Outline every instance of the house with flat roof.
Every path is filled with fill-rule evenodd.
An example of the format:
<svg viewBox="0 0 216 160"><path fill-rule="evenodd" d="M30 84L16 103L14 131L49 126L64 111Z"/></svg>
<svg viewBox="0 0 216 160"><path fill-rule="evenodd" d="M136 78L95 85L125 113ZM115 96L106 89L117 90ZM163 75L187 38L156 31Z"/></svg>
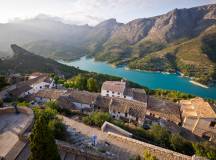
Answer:
<svg viewBox="0 0 216 160"><path fill-rule="evenodd" d="M182 100L180 101L181 109L181 113L183 120L183 127L189 130L196 135L207 139L211 141L216 141L216 106L210 103L199 97L198 97L188 100Z"/></svg>

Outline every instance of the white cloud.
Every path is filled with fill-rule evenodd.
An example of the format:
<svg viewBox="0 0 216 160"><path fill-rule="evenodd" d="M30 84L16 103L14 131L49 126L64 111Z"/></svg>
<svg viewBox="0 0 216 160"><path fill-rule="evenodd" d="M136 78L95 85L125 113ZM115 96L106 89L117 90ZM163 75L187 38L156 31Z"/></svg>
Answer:
<svg viewBox="0 0 216 160"><path fill-rule="evenodd" d="M1 3L0 8L0 22L5 22L9 19L16 17L20 17L25 18L36 16L37 14L42 13L54 16L63 17L67 21L80 24L89 23L90 25L94 25L101 21L105 19L111 18L115 18L121 22L127 22L130 20L137 18L153 16L164 13L170 10L175 8L179 8L190 7L198 5L202 5L210 3L216 3L216 0L15 0L0 0Z"/></svg>

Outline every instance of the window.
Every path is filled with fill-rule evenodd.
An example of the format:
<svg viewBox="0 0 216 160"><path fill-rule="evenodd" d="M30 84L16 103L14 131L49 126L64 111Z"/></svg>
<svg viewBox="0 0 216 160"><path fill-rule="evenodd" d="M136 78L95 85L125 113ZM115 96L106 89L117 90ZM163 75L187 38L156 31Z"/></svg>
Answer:
<svg viewBox="0 0 216 160"><path fill-rule="evenodd" d="M106 94L106 96L109 96L109 94Z"/></svg>
<svg viewBox="0 0 216 160"><path fill-rule="evenodd" d="M40 90L42 87L43 86L40 86Z"/></svg>
<svg viewBox="0 0 216 160"><path fill-rule="evenodd" d="M129 114L125 113L125 117L127 117L127 115Z"/></svg>
<svg viewBox="0 0 216 160"><path fill-rule="evenodd" d="M216 126L216 122L214 121L212 121L209 126L211 127L215 127Z"/></svg>
<svg viewBox="0 0 216 160"><path fill-rule="evenodd" d="M123 97L126 98L126 96Z"/></svg>
<svg viewBox="0 0 216 160"><path fill-rule="evenodd" d="M111 93L114 94L114 92Z"/></svg>
<svg viewBox="0 0 216 160"><path fill-rule="evenodd" d="M109 93L108 89L107 92L108 93Z"/></svg>
<svg viewBox="0 0 216 160"><path fill-rule="evenodd" d="M118 94L119 95L120 95L119 91Z"/></svg>

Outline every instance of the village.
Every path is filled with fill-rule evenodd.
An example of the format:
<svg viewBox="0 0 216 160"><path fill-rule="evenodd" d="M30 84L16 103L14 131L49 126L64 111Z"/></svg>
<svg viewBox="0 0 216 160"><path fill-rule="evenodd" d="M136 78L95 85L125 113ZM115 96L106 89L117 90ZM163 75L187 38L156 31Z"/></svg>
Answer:
<svg viewBox="0 0 216 160"><path fill-rule="evenodd" d="M179 153L178 149L174 150L166 145L158 144L147 137L140 136L137 131L141 128L144 133L150 132L157 127L161 130L165 129L170 135L175 134L179 134L189 141L196 142L207 142L212 145L216 145L216 105L206 101L200 97L196 97L175 102L167 100L148 94L145 89L129 87L126 80L116 81L106 81L102 83L101 92L92 92L70 88L66 88L62 85L56 83L52 76L46 73L36 72L19 79L19 76L11 78L11 85L5 87L0 93L0 97L3 101L0 107L0 157L7 160L14 159L28 159L29 151L28 134L30 134L34 121L34 108L46 109L46 104L51 103L58 105L59 110L71 113L70 115L58 113L58 117L66 127L70 138L69 141L56 140L56 141L62 160L83 158L84 159L132 159L137 156L143 158L145 152L160 160L187 160L191 159L196 160L205 158L186 153ZM91 119L94 114L97 116L105 116L110 117L99 123L96 123ZM17 99L22 99L22 103L14 103ZM21 112L21 114L16 114L16 112Z"/></svg>

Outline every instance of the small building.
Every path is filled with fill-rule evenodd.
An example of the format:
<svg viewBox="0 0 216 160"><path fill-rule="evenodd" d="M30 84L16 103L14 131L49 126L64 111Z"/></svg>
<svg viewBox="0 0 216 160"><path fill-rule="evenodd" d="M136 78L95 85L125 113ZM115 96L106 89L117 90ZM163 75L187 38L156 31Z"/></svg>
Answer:
<svg viewBox="0 0 216 160"><path fill-rule="evenodd" d="M101 94L102 96L113 97L122 98L130 100L134 100L133 99L141 101L146 101L146 93L144 89L131 88L127 87L127 83L124 81L105 81L102 86L101 90Z"/></svg>
<svg viewBox="0 0 216 160"><path fill-rule="evenodd" d="M103 83L101 90L101 94L102 96L117 97L122 98L133 99L130 97L126 97L125 93L124 95L126 88L126 82L122 81L107 81Z"/></svg>
<svg viewBox="0 0 216 160"><path fill-rule="evenodd" d="M42 74L41 72L41 75L37 77L29 79L30 80L25 81L15 84L15 86L12 91L11 89L8 93L9 93L9 95L16 97L23 97L28 96L32 94L36 93L41 90L48 88L54 88L55 86L54 80L47 74Z"/></svg>
<svg viewBox="0 0 216 160"><path fill-rule="evenodd" d="M96 111L109 112L109 108L111 101L112 98L110 97L106 97L105 95L105 97L100 95L98 97L97 95L96 101L94 103L94 110Z"/></svg>
<svg viewBox="0 0 216 160"><path fill-rule="evenodd" d="M175 124L180 125L182 121L181 117L180 106L179 104L172 102L164 100L162 100L153 96L149 96L148 101L148 105L146 115L150 116L151 117L163 120L168 121L174 122Z"/></svg>
<svg viewBox="0 0 216 160"><path fill-rule="evenodd" d="M133 100L134 101L118 98L112 98L110 104L109 108L109 112L113 117L113 118L125 120L129 121L129 123L132 122L136 122L140 125L143 125L145 117L147 106L147 104L142 102Z"/></svg>
<svg viewBox="0 0 216 160"><path fill-rule="evenodd" d="M93 108L94 102L95 102L98 95L99 95L98 93L94 93L86 91L81 91L73 89L69 90L68 91L65 95L66 98L67 96L69 100L70 99L71 102L75 105L77 109L80 109Z"/></svg>
<svg viewBox="0 0 216 160"><path fill-rule="evenodd" d="M32 87L24 83L21 84L17 85L16 85L14 89L10 90L8 94L9 96L21 98L26 96L30 94L30 90L32 90Z"/></svg>
<svg viewBox="0 0 216 160"><path fill-rule="evenodd" d="M36 93L41 90L48 88L54 88L55 86L54 80L50 77L49 76L48 74L45 74L41 75L35 78L29 80L24 83L26 83L33 88L32 89L30 92L31 94Z"/></svg>
<svg viewBox="0 0 216 160"><path fill-rule="evenodd" d="M35 100L40 103L42 103L52 101L56 101L58 99L68 91L66 90L50 89L43 89L45 90L41 90L33 95Z"/></svg>
<svg viewBox="0 0 216 160"><path fill-rule="evenodd" d="M216 106L205 101L201 98L197 97L189 100L182 100L180 101L181 109L181 113L183 120L183 127L189 130L194 134L207 139L211 141L216 141Z"/></svg>

